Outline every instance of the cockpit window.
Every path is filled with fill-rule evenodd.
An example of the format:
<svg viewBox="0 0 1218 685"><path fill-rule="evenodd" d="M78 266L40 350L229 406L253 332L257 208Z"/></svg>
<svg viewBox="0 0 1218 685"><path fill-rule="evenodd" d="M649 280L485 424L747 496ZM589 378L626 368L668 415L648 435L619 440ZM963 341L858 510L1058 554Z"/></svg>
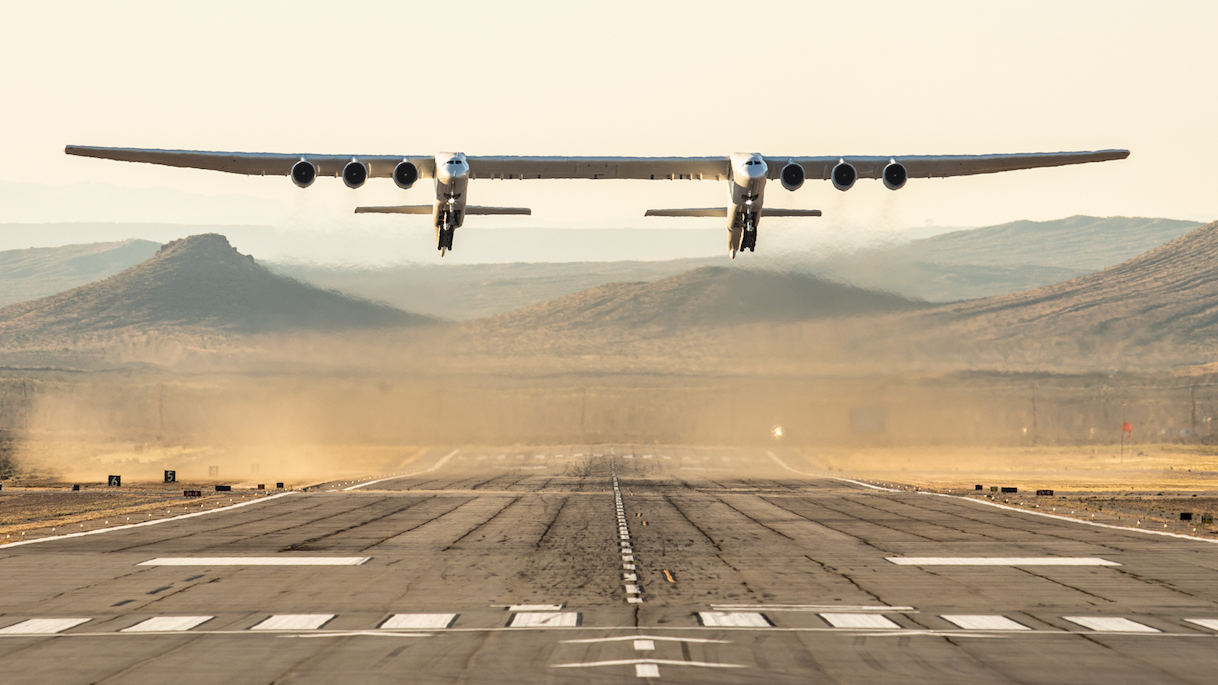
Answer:
<svg viewBox="0 0 1218 685"><path fill-rule="evenodd" d="M448 162L449 165L458 165L461 163L460 160L456 159L450 159Z"/></svg>
<svg viewBox="0 0 1218 685"><path fill-rule="evenodd" d="M750 160L746 162L747 167L748 166L757 165L761 163L760 161L756 160Z"/></svg>

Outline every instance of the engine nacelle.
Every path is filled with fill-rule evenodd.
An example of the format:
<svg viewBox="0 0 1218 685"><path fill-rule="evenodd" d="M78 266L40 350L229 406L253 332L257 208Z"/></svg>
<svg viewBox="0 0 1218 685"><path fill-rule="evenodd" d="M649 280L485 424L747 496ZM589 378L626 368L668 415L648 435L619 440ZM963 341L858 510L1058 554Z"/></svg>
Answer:
<svg viewBox="0 0 1218 685"><path fill-rule="evenodd" d="M395 184L402 189L408 189L419 179L419 174L417 166L408 160L403 160L396 165L392 174Z"/></svg>
<svg viewBox="0 0 1218 685"><path fill-rule="evenodd" d="M882 176L884 185L891 190L896 190L902 188L906 183L908 176L906 168L898 162L892 161L883 169Z"/></svg>
<svg viewBox="0 0 1218 685"><path fill-rule="evenodd" d="M301 188L307 188L314 182L318 174L318 170L316 165L303 158L292 166L290 174L294 184Z"/></svg>
<svg viewBox="0 0 1218 685"><path fill-rule="evenodd" d="M344 184L348 187L354 189L361 187L366 181L368 177L368 169L366 165L354 158L343 167L341 174Z"/></svg>
<svg viewBox="0 0 1218 685"><path fill-rule="evenodd" d="M794 191L798 189L803 185L806 176L804 168L796 163L792 162L785 165L782 169L780 175L780 179L783 187L789 191Z"/></svg>
<svg viewBox="0 0 1218 685"><path fill-rule="evenodd" d="M831 179L835 188L841 191L846 191L850 189L858 179L858 172L854 166L843 161L839 161L833 168L831 172Z"/></svg>

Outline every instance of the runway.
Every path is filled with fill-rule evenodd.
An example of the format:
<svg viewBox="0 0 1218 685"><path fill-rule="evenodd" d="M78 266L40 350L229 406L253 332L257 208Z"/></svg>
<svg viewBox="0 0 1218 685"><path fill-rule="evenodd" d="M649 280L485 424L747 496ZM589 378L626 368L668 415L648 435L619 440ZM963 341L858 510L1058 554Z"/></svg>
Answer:
<svg viewBox="0 0 1218 685"><path fill-rule="evenodd" d="M1218 663L1218 544L1091 526L958 499L877 489L841 480L797 475L807 464L784 452L619 445L518 449L483 447L436 449L400 477L370 474L365 481L333 483L206 515L0 549L0 680L6 683L658 683L1211 683Z"/></svg>

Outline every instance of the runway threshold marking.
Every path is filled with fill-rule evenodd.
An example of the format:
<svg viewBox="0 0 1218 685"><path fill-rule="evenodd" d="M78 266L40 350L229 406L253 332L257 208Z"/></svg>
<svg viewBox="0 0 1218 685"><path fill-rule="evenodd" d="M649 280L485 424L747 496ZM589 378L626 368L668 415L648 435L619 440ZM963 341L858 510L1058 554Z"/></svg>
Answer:
<svg viewBox="0 0 1218 685"><path fill-rule="evenodd" d="M136 565L143 566L357 566L366 563L372 557L286 557L179 557L157 558L141 562Z"/></svg>
<svg viewBox="0 0 1218 685"><path fill-rule="evenodd" d="M13 625L0 629L0 634L11 635L55 634L90 621L92 618L61 618L59 619L29 619Z"/></svg>
<svg viewBox="0 0 1218 685"><path fill-rule="evenodd" d="M335 617L335 614L282 614L271 616L254 626L250 630L315 630L320 628Z"/></svg>
<svg viewBox="0 0 1218 685"><path fill-rule="evenodd" d="M506 608L507 611L514 612L548 612L559 611L565 608L565 604L531 604L529 605L511 605Z"/></svg>
<svg viewBox="0 0 1218 685"><path fill-rule="evenodd" d="M941 615L942 618L966 630L1031 630L1031 628L1001 615Z"/></svg>
<svg viewBox="0 0 1218 685"><path fill-rule="evenodd" d="M422 470L405 474L378 479L347 487L342 489L344 491L350 491L391 480L404 478L408 477L432 472L442 467L449 459L458 454L460 450L454 450L442 458L435 464L427 469ZM499 458L504 458L501 454Z"/></svg>
<svg viewBox="0 0 1218 685"><path fill-rule="evenodd" d="M431 613L429 614L395 614L377 627L384 630L401 629L446 629L451 627L459 615L455 613Z"/></svg>
<svg viewBox="0 0 1218 685"><path fill-rule="evenodd" d="M120 631L126 633L157 632L185 632L214 618L210 616L167 616L150 618Z"/></svg>
<svg viewBox="0 0 1218 685"><path fill-rule="evenodd" d="M710 611L708 612L698 612L698 616L702 625L708 627L745 627L768 628L774 625L760 612L730 612Z"/></svg>
<svg viewBox="0 0 1218 685"><path fill-rule="evenodd" d="M1118 563L1094 557L885 557L887 561L897 565L916 566L1122 566Z"/></svg>
<svg viewBox="0 0 1218 685"><path fill-rule="evenodd" d="M513 614L508 623L508 628L544 628L579 627L581 620L580 612L523 612Z"/></svg>
<svg viewBox="0 0 1218 685"><path fill-rule="evenodd" d="M746 610L770 612L812 612L849 613L886 612L909 613L918 611L913 606L842 605L804 605L768 604L764 605L748 604L712 604L711 609L722 611L737 611Z"/></svg>
<svg viewBox="0 0 1218 685"><path fill-rule="evenodd" d="M94 535L155 525L223 512L229 511L242 507L254 505L297 494L296 492L286 492L273 495L258 497L249 501L239 502L234 504L161 519L150 520L132 524L127 524L110 527L60 535L53 535L45 537L0 544L0 548L5 548Z"/></svg>
<svg viewBox="0 0 1218 685"><path fill-rule="evenodd" d="M818 615L835 628L870 629L883 629L887 630L900 629L900 626L883 615L875 614L845 613L819 613Z"/></svg>
<svg viewBox="0 0 1218 685"><path fill-rule="evenodd" d="M1196 625L1207 628L1214 631L1218 631L1218 619L1185 619L1186 622L1195 624Z"/></svg>
<svg viewBox="0 0 1218 685"><path fill-rule="evenodd" d="M1066 620L1097 632L1122 632L1161 633L1158 629L1121 617L1095 617L1073 616L1062 616Z"/></svg>

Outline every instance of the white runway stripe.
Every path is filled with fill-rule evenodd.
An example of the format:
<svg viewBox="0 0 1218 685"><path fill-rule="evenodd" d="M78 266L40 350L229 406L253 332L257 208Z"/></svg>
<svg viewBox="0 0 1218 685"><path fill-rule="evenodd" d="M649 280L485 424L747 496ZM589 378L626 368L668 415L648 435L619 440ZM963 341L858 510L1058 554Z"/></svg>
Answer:
<svg viewBox="0 0 1218 685"><path fill-rule="evenodd" d="M1207 628L1211 630L1218 631L1218 619L1185 619L1186 622Z"/></svg>
<svg viewBox="0 0 1218 685"><path fill-rule="evenodd" d="M355 566L365 564L372 557L318 557L284 556L282 557L181 557L157 558L139 563L140 566Z"/></svg>
<svg viewBox="0 0 1218 685"><path fill-rule="evenodd" d="M1100 558L1084 557L887 557L886 560L897 565L925 566L940 565L971 566L1120 566L1121 564Z"/></svg>
<svg viewBox="0 0 1218 685"><path fill-rule="evenodd" d="M423 613L419 614L396 614L392 616L378 627L382 629L442 629L450 627L455 621L458 615L454 613Z"/></svg>
<svg viewBox="0 0 1218 685"><path fill-rule="evenodd" d="M537 627L577 627L580 623L580 617L578 612L525 612L513 614L508 626L514 628Z"/></svg>
<svg viewBox="0 0 1218 685"><path fill-rule="evenodd" d="M877 614L847 613L819 613L818 615L835 628L889 629L899 629L900 626L884 616Z"/></svg>
<svg viewBox="0 0 1218 685"><path fill-rule="evenodd" d="M941 615L944 619L966 630L1030 630L1030 628L1001 615Z"/></svg>
<svg viewBox="0 0 1218 685"><path fill-rule="evenodd" d="M898 612L912 612L916 609L911 606L844 605L807 605L785 604L712 604L711 608L718 611L734 611L749 610L767 612L781 611L796 612L817 612L828 611L832 613Z"/></svg>
<svg viewBox="0 0 1218 685"><path fill-rule="evenodd" d="M535 612L558 611L562 610L566 604L533 604L529 605L511 605L506 608L511 612Z"/></svg>
<svg viewBox="0 0 1218 685"><path fill-rule="evenodd" d="M90 621L90 618L63 618L59 619L31 619L0 629L0 634L55 634L84 623Z"/></svg>
<svg viewBox="0 0 1218 685"><path fill-rule="evenodd" d="M771 627L770 623L763 614L756 612L726 612L711 611L697 613L703 625L709 627Z"/></svg>
<svg viewBox="0 0 1218 685"><path fill-rule="evenodd" d="M129 627L121 630L120 632L130 632L134 633L149 632L187 631L213 618L213 616L165 616L151 618Z"/></svg>
<svg viewBox="0 0 1218 685"><path fill-rule="evenodd" d="M1063 616L1065 620L1072 622L1097 632L1132 632L1157 633L1161 631L1146 625L1122 617L1095 617Z"/></svg>
<svg viewBox="0 0 1218 685"><path fill-rule="evenodd" d="M335 614L284 614L271 616L249 629L252 630L313 630L321 627L334 618Z"/></svg>

